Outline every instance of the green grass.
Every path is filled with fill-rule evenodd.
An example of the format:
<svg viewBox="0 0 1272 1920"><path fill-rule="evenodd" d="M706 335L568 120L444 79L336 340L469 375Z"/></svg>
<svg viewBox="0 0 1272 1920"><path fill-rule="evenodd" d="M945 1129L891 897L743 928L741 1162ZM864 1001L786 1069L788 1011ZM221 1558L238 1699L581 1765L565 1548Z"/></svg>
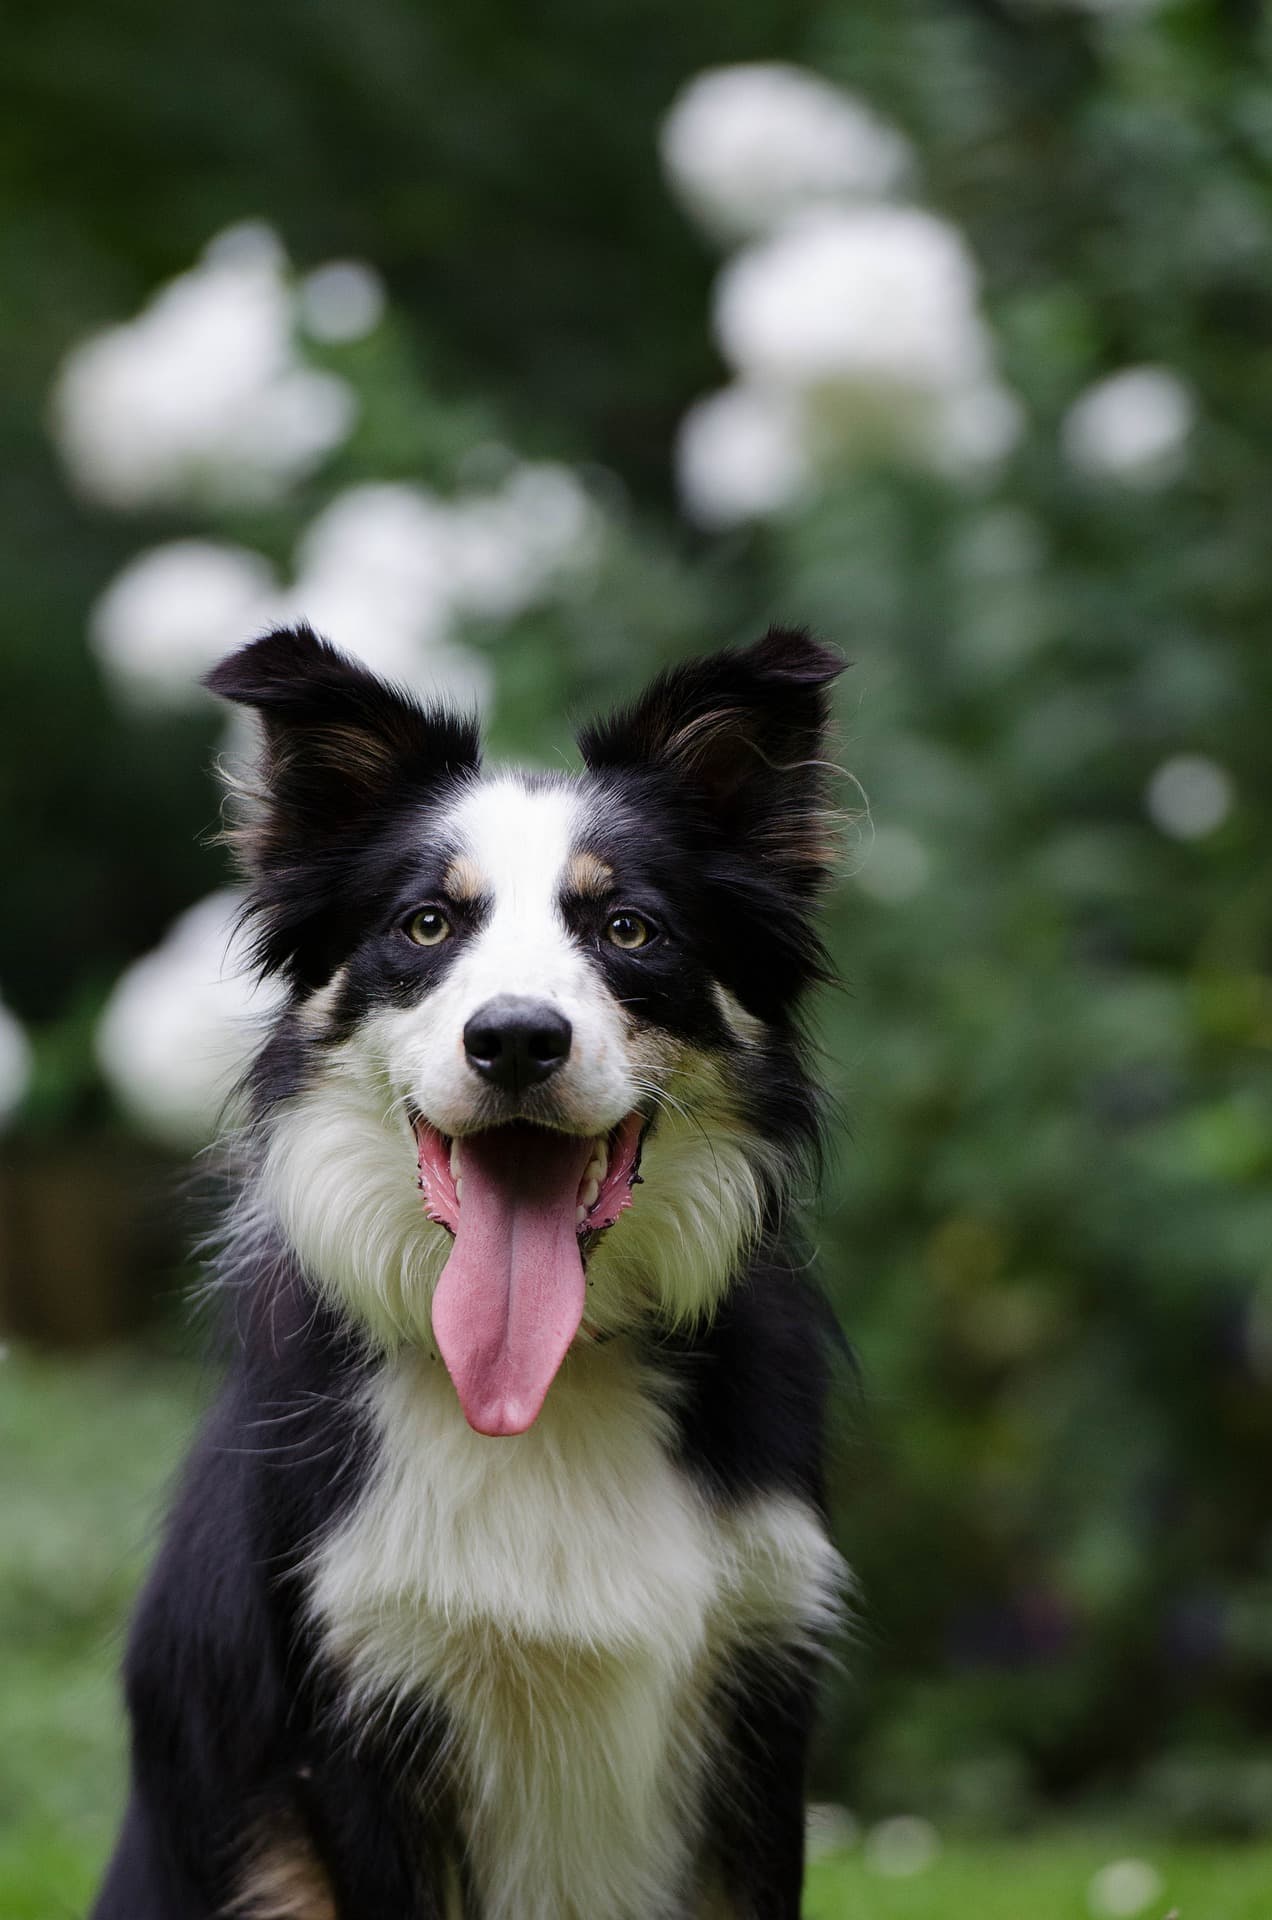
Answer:
<svg viewBox="0 0 1272 1920"><path fill-rule="evenodd" d="M806 1920L1093 1920L1088 1896L1093 1876L1109 1862L1130 1855L1148 1861L1161 1879L1161 1892L1138 1911L1137 1920L1158 1920L1177 1911L1180 1920L1268 1920L1272 1913L1272 1848L1168 1846L1119 1834L1081 1838L1060 1833L1014 1842L948 1845L930 1868L909 1878L888 1879L870 1871L861 1852L821 1863L811 1870L805 1905Z"/></svg>
<svg viewBox="0 0 1272 1920"><path fill-rule="evenodd" d="M14 1350L0 1364L0 1913L4 1920L57 1920L82 1913L107 1850L123 1794L124 1741L116 1674L127 1611L151 1546L156 1515L206 1391L203 1375L193 1367L129 1352L76 1360L40 1358Z"/></svg>
<svg viewBox="0 0 1272 1920"><path fill-rule="evenodd" d="M83 1913L111 1842L124 1782L124 1741L116 1678L126 1612L152 1543L155 1518L207 1391L206 1377L193 1366L131 1352L83 1360L52 1360L14 1351L0 1363L0 1917L4 1920L70 1920ZM1125 1832L1088 1837L1060 1833L1015 1843L949 1844L922 1874L890 1879L871 1869L868 1846L817 1865L810 1874L806 1920L1086 1920L1091 1876L1112 1859L1133 1854L1150 1860L1163 1881L1162 1895L1143 1909L1142 1920L1157 1920L1176 1907L1181 1920L1272 1920L1272 1849L1167 1848Z"/></svg>

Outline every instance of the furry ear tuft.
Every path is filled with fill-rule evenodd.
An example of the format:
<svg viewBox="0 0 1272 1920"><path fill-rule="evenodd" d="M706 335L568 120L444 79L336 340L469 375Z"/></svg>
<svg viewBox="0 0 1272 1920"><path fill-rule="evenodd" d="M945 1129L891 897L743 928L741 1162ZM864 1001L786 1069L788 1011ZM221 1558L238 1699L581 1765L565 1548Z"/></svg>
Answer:
<svg viewBox="0 0 1272 1920"><path fill-rule="evenodd" d="M206 674L204 684L213 692L234 703L249 705L265 713L313 707L326 694L373 678L366 670L303 622L292 628L276 628L225 657Z"/></svg>
<svg viewBox="0 0 1272 1920"><path fill-rule="evenodd" d="M387 778L416 778L432 784L442 773L470 770L480 764L480 746L476 719L439 707L424 708L407 692L383 680L302 623L293 629L277 629L225 658L206 676L205 685L221 697L256 710L264 726L267 775L278 775L289 761L303 778L330 778L346 804L361 792L369 802L378 798Z"/></svg>
<svg viewBox="0 0 1272 1920"><path fill-rule="evenodd" d="M252 881L260 963L312 983L330 969L329 942L319 936L323 922L343 916L357 898L357 842L401 807L423 800L444 780L473 773L481 765L477 720L440 707L426 708L303 625L269 633L224 659L205 678L210 691L257 712L263 727L262 761L250 786L230 781L242 815L226 832Z"/></svg>
<svg viewBox="0 0 1272 1920"><path fill-rule="evenodd" d="M826 878L837 857L837 817L830 805L830 768L825 758L830 712L829 688L846 664L842 656L801 629L772 628L748 649L730 649L662 672L632 706L586 728L578 741L587 766L595 772L646 767L671 777L699 803L728 837L742 840L796 891L810 891Z"/></svg>

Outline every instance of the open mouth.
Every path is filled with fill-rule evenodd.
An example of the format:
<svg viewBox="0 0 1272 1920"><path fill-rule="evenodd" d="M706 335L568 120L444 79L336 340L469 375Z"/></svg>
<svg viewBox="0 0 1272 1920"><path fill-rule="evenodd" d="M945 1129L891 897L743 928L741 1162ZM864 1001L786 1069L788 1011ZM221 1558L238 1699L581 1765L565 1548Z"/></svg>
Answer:
<svg viewBox="0 0 1272 1920"><path fill-rule="evenodd" d="M453 1139L414 1115L421 1190L427 1214L454 1234L454 1245L433 1295L433 1333L471 1427L487 1435L522 1433L535 1421L558 1368L581 1326L586 1298L585 1257L631 1203L646 1118L634 1111L607 1135L588 1138L518 1121Z"/></svg>
<svg viewBox="0 0 1272 1920"><path fill-rule="evenodd" d="M488 1153L519 1152L528 1144L520 1136L538 1136L543 1148L556 1147L567 1171L584 1144L590 1149L576 1189L574 1211L575 1229L587 1253L596 1235L612 1226L632 1200L632 1187L639 1183L640 1150L646 1123L644 1115L634 1111L607 1134L588 1140L519 1121L464 1137L447 1136L418 1114L412 1119L418 1147L419 1183L428 1217L457 1235L463 1202L465 1154L485 1159Z"/></svg>

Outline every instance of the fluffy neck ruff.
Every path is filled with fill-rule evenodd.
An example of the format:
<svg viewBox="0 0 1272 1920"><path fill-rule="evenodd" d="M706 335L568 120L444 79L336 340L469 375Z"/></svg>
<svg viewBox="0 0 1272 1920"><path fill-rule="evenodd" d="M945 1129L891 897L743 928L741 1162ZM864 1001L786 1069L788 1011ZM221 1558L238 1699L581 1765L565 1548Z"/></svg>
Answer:
<svg viewBox="0 0 1272 1920"><path fill-rule="evenodd" d="M264 1146L257 1187L261 1215L281 1228L314 1287L388 1352L408 1344L433 1349L432 1296L455 1243L445 1226L428 1218L417 1187L415 1143L409 1120L382 1064L370 1059L355 1037L331 1049L312 1084L279 1104L263 1122ZM663 1098L644 1145L638 1200L590 1253L587 1304L579 1339L585 1341L646 1325L683 1329L711 1315L791 1179L790 1159L739 1120L714 1064L698 1058L678 1076L674 1098Z"/></svg>

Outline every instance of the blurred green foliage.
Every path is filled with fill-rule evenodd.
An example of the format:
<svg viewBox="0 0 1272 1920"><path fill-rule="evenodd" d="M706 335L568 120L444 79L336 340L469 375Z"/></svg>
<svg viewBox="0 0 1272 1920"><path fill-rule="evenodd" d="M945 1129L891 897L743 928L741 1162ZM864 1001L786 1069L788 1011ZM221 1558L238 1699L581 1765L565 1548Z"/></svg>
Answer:
<svg viewBox="0 0 1272 1920"><path fill-rule="evenodd" d="M497 747L549 755L566 744L563 715L629 691L662 660L802 619L849 652L840 752L870 799L853 862L866 862L872 829L906 849L914 883L891 895L848 878L832 911L833 942L850 990L822 1006L818 1029L841 1114L821 1230L822 1265L862 1361L863 1391L846 1402L836 1479L842 1537L864 1595L819 1763L823 1787L872 1812L910 1807L984 1824L1024 1819L1042 1800L1137 1800L1172 1829L1272 1830L1266 1739L1272 1714L1272 890L1267 883L1272 602L1265 491L1272 443L1272 66L1266 15L1238 0L1109 13L1002 0L823 0L776 4L428 8L410 1L25 6L8 34L0 245L13 373L3 386L5 697L0 706L0 987L35 1031L40 1071L26 1126L48 1140L118 1127L86 1046L91 1015L122 966L221 878L206 769L215 720L122 716L86 659L85 611L126 555L191 523L104 517L71 498L44 435L43 400L59 356L82 331L129 313L225 223L264 214L300 261L363 255L387 275L394 317L375 337L331 355L364 401L360 431L327 471L272 513L220 520L215 530L280 556L332 485L368 475L455 482L466 448L487 434L604 469L621 527L594 582L572 599L468 637L498 665ZM655 130L678 85L706 64L793 57L862 93L903 128L921 154L926 200L960 223L979 262L1005 374L1027 410L1026 438L995 486L971 493L883 469L841 477L786 519L708 542L673 519L667 451L686 404L717 379L705 327L712 258L672 205L655 165ZM1168 363L1198 395L1199 419L1180 478L1150 493L1080 478L1057 450L1062 413L1091 380L1137 362ZM1169 839L1145 812L1148 782L1176 754L1205 754L1228 773L1236 804L1204 838Z"/></svg>

